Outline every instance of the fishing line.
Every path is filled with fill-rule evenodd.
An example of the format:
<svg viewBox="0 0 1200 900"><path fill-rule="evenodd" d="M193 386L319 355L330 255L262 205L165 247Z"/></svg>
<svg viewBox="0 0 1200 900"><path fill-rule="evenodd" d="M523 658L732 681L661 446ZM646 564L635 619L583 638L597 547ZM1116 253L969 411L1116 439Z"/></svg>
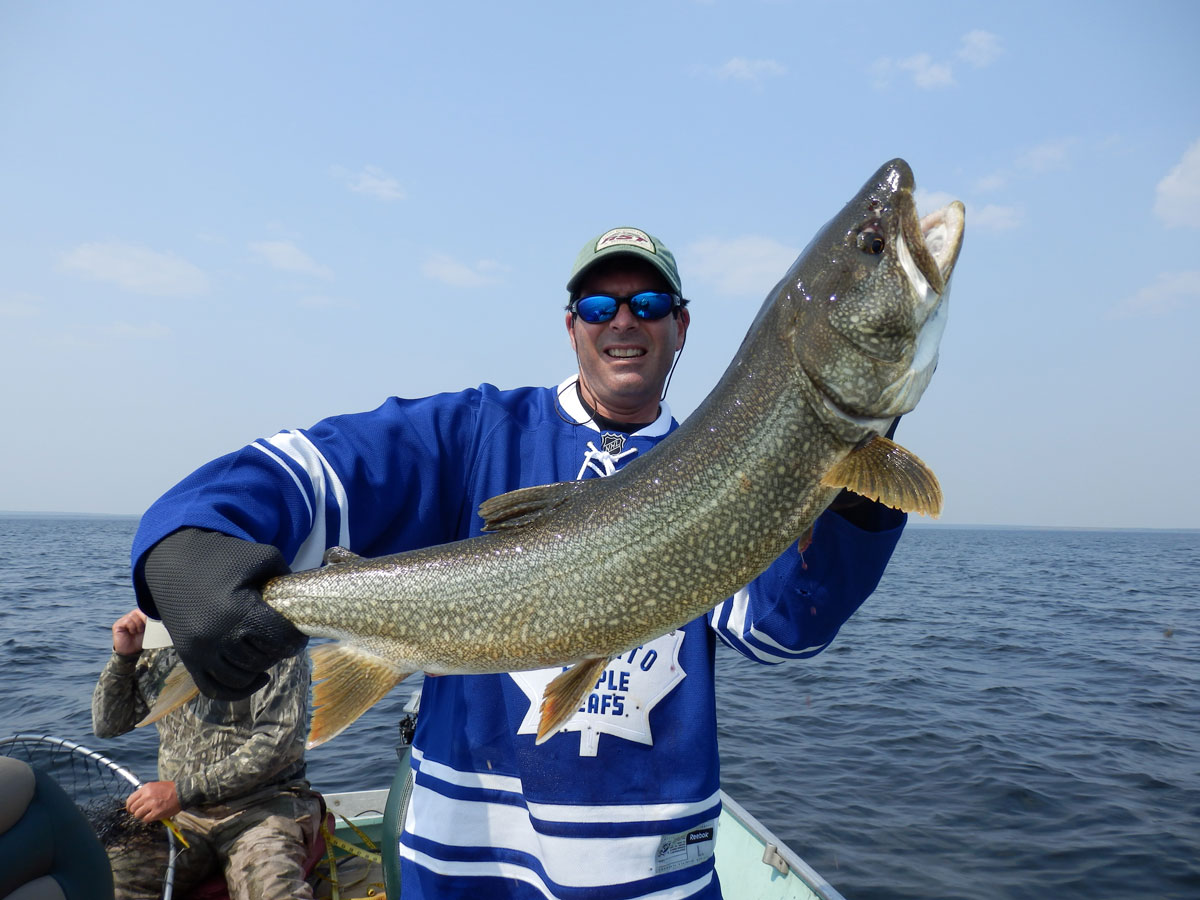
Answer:
<svg viewBox="0 0 1200 900"><path fill-rule="evenodd" d="M686 329L681 342L675 354L674 360L665 383L663 391L660 397L660 403L665 401L669 388L673 374L686 344Z"/></svg>
<svg viewBox="0 0 1200 900"><path fill-rule="evenodd" d="M562 395L568 388L577 385L577 380L559 388L556 395L555 411L559 418L564 422L574 427L578 427L587 423L576 421L566 416L564 410L562 402Z"/></svg>

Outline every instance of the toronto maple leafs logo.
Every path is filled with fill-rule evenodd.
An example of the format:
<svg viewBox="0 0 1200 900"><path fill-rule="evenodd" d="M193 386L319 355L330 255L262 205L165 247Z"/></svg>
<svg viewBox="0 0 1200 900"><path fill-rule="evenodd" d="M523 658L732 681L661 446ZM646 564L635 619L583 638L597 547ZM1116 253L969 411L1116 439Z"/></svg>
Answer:
<svg viewBox="0 0 1200 900"><path fill-rule="evenodd" d="M600 733L650 745L654 744L649 721L649 712L687 676L679 664L679 651L684 638L684 630L678 630L662 636L611 661L594 688L584 699L579 709L561 729L562 733L574 731L580 732L580 756L597 756ZM530 706L518 729L518 734L536 734L542 697L546 685L564 670L561 666L533 671L515 672L510 675L530 701Z"/></svg>

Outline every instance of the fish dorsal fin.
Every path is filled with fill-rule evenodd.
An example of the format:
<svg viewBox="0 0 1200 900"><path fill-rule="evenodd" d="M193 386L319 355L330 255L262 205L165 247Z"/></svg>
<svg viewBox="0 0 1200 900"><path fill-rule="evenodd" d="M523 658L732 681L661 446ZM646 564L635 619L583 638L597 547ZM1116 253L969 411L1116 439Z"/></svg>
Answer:
<svg viewBox="0 0 1200 900"><path fill-rule="evenodd" d="M560 482L518 489L495 496L480 504L478 512L484 522L483 531L498 531L519 528L536 521L565 502L569 496L591 482Z"/></svg>
<svg viewBox="0 0 1200 900"><path fill-rule="evenodd" d="M339 545L327 549L323 556L323 565L337 565L351 563L361 562L363 558L344 547Z"/></svg>
<svg viewBox="0 0 1200 900"><path fill-rule="evenodd" d="M831 488L843 488L896 509L937 517L942 509L942 492L936 476L921 460L909 451L885 437L876 435L866 443L853 450L822 477L821 485Z"/></svg>
<svg viewBox="0 0 1200 900"><path fill-rule="evenodd" d="M166 678L153 706L145 718L138 722L134 727L140 727L157 722L171 712L187 703L199 694L199 690L181 661L170 672Z"/></svg>

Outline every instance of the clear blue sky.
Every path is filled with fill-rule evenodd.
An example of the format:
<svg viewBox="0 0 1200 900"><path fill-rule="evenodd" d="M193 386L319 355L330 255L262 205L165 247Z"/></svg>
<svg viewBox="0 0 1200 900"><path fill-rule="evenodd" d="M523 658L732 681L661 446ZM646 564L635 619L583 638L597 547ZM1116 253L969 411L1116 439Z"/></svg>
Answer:
<svg viewBox="0 0 1200 900"><path fill-rule="evenodd" d="M138 513L193 468L256 437L404 397L492 382L502 387L556 383L573 369L561 315L567 269L585 238L628 223L658 234L676 251L695 319L668 401L682 419L716 383L766 293L808 239L886 159L901 155L913 166L926 210L953 196L966 202L968 225L937 377L897 437L941 476L947 523L1200 528L1200 388L1200 101L1200 3L939 3L661 2L283 3L39 2L0 1L0 376L0 510Z"/></svg>

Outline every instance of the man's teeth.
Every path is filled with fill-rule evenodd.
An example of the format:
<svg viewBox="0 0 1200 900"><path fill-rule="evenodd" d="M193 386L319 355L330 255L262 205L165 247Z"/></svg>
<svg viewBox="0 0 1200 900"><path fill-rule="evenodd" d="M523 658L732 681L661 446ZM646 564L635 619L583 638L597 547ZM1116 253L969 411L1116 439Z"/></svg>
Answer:
<svg viewBox="0 0 1200 900"><path fill-rule="evenodd" d="M641 356L645 354L645 350L640 348L609 348L606 352L608 356L619 358L629 358Z"/></svg>

